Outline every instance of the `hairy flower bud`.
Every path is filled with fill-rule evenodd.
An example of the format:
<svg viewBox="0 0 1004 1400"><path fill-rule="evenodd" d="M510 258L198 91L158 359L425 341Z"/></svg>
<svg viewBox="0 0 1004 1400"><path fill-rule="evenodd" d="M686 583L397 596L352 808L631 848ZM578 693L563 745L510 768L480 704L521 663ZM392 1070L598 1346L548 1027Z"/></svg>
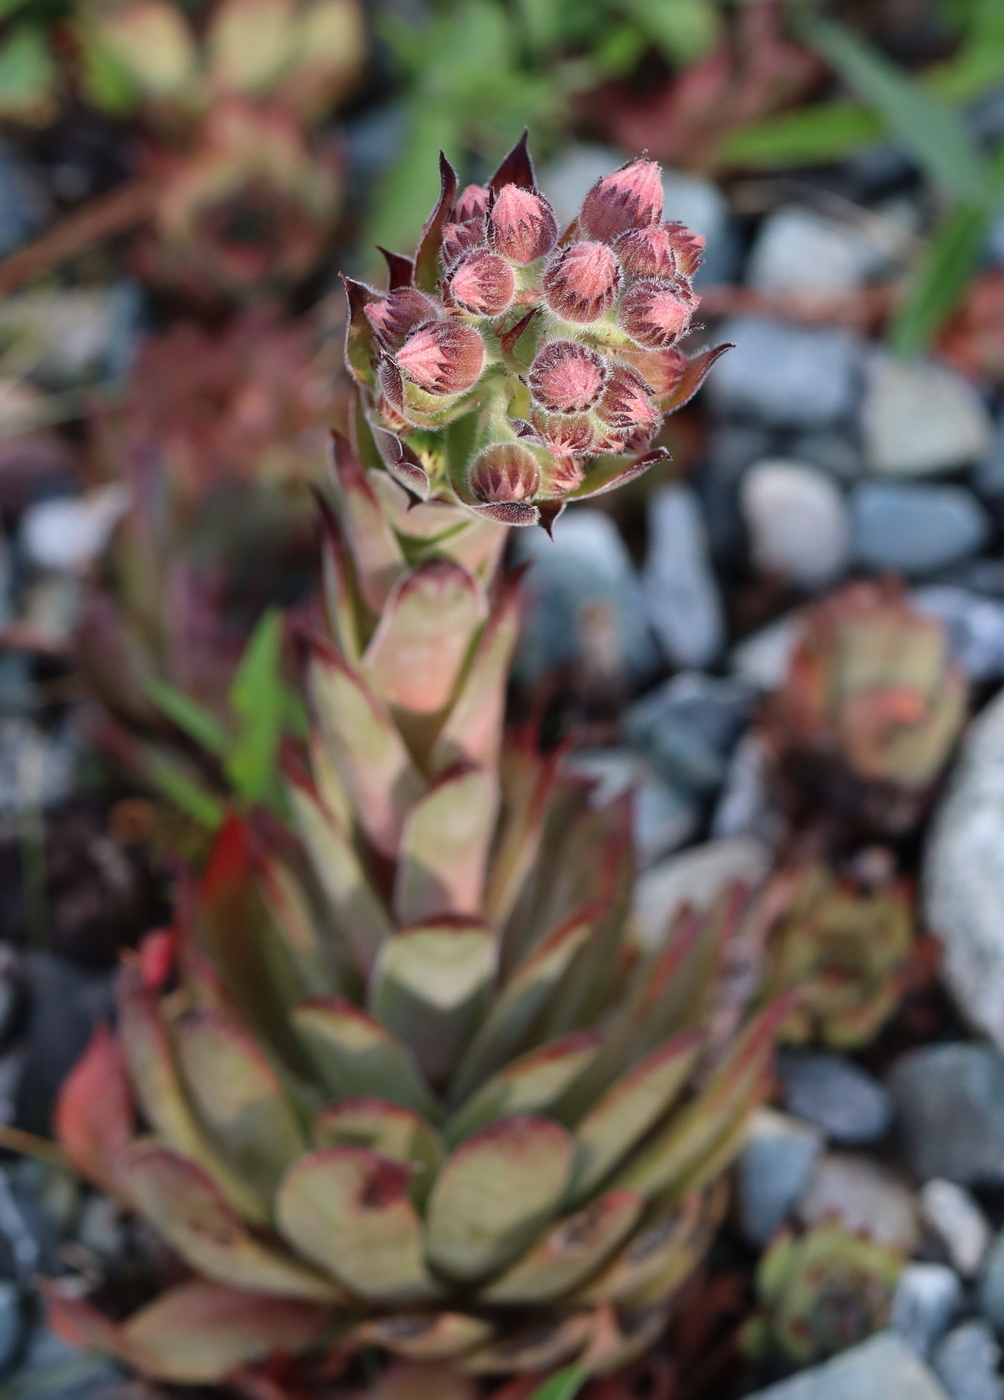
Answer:
<svg viewBox="0 0 1004 1400"><path fill-rule="evenodd" d="M557 240L558 232L556 220L549 204L539 194L509 183L499 192L488 218L488 241L495 250L513 262L522 265L529 264L550 252Z"/></svg>
<svg viewBox="0 0 1004 1400"><path fill-rule="evenodd" d="M444 264L448 267L465 253L482 244L484 235L484 219L473 219L468 221L459 223L449 222L444 225L442 240L442 253Z"/></svg>
<svg viewBox="0 0 1004 1400"><path fill-rule="evenodd" d="M705 236L694 232L682 223L675 221L663 225L671 237L676 256L678 271L685 277L692 278L701 263L706 240Z"/></svg>
<svg viewBox="0 0 1004 1400"><path fill-rule="evenodd" d="M468 481L473 495L482 503L493 503L532 500L540 489L540 470L537 460L528 449L516 443L498 443L483 449L475 458L468 471Z"/></svg>
<svg viewBox="0 0 1004 1400"><path fill-rule="evenodd" d="M456 320L442 320L424 324L411 333L397 355L397 363L417 386L430 394L453 395L465 392L478 382L484 366L485 348L482 339L474 328Z"/></svg>
<svg viewBox="0 0 1004 1400"><path fill-rule="evenodd" d="M641 375L656 400L671 393L677 388L686 370L687 358L680 349L671 348L664 350L652 350L636 349L627 351L625 358Z"/></svg>
<svg viewBox="0 0 1004 1400"><path fill-rule="evenodd" d="M392 290L385 300L364 306L364 312L372 327L378 344L384 349L395 350L401 346L411 331L420 325L438 317L438 308L432 300L416 289L408 287Z"/></svg>
<svg viewBox="0 0 1004 1400"><path fill-rule="evenodd" d="M684 283L676 282L641 281L631 286L622 299L618 311L618 324L635 343L646 348L656 349L669 347L687 327L699 300Z"/></svg>
<svg viewBox="0 0 1004 1400"><path fill-rule="evenodd" d="M471 221L483 219L487 212L489 199L488 187L470 183L461 193L454 206L452 213L452 221L464 223Z"/></svg>
<svg viewBox="0 0 1004 1400"><path fill-rule="evenodd" d="M592 421L588 415L551 414L535 408L531 415L532 426L539 439L551 454L557 457L585 457L596 451L596 432Z"/></svg>
<svg viewBox="0 0 1004 1400"><path fill-rule="evenodd" d="M590 237L610 243L620 234L658 222L662 213L663 196L660 167L654 162L639 158L629 162L615 172L597 181L584 198L579 218L580 226Z"/></svg>
<svg viewBox="0 0 1004 1400"><path fill-rule="evenodd" d="M620 280L620 270L614 253L603 243L581 242L572 244L556 255L546 269L543 278L543 287L547 305L558 316L567 321L589 323L603 315L613 306Z"/></svg>
<svg viewBox="0 0 1004 1400"><path fill-rule="evenodd" d="M529 370L528 381L531 392L538 405L548 411L569 414L585 413L599 401L608 379L607 362L596 351L572 341L557 340L548 343L539 351Z"/></svg>
<svg viewBox="0 0 1004 1400"><path fill-rule="evenodd" d="M455 302L466 311L476 315L492 317L500 315L507 310L512 301L515 289L514 273L504 258L483 248L477 248L463 256L455 268L449 280L449 290Z"/></svg>
<svg viewBox="0 0 1004 1400"><path fill-rule="evenodd" d="M661 416L651 401L649 386L638 372L628 364L614 363L604 393L596 408L596 415L612 430L611 439L634 445L648 442L658 425Z"/></svg>
<svg viewBox="0 0 1004 1400"><path fill-rule="evenodd" d="M653 224L641 229L633 229L617 238L614 246L625 275L633 279L669 279L677 274L677 258L672 238L666 225Z"/></svg>

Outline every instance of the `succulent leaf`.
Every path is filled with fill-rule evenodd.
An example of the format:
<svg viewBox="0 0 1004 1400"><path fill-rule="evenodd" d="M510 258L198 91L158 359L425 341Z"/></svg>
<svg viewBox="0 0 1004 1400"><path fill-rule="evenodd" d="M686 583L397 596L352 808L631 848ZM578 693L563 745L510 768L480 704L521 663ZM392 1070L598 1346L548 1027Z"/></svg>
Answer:
<svg viewBox="0 0 1004 1400"><path fill-rule="evenodd" d="M426 1362L448 1360L456 1357L487 1341L494 1332L492 1324L483 1319L456 1312L402 1314L371 1320L359 1325L354 1332L360 1341L376 1346L411 1360Z"/></svg>
<svg viewBox="0 0 1004 1400"><path fill-rule="evenodd" d="M449 916L477 917L481 909L489 847L495 828L499 802L498 783L494 773L476 765L462 764L441 774L412 806L402 832L393 899L394 913L404 923Z"/></svg>
<svg viewBox="0 0 1004 1400"><path fill-rule="evenodd" d="M436 1102L409 1052L386 1028L342 997L310 998L294 1009L292 1019L316 1060L319 1072L334 1093L342 1097L375 1096L400 1105L434 1121L439 1117Z"/></svg>
<svg viewBox="0 0 1004 1400"><path fill-rule="evenodd" d="M422 1206L445 1154L445 1148L438 1132L423 1118L402 1106L372 1097L343 1098L321 1109L314 1121L312 1132L315 1145L319 1147L350 1146L366 1147L386 1157L412 1165L411 1195L417 1206Z"/></svg>
<svg viewBox="0 0 1004 1400"><path fill-rule="evenodd" d="M514 1060L494 1075L449 1119L444 1128L444 1136L452 1146L495 1120L515 1114L543 1112L558 1102L571 1084L575 1082L596 1056L601 1038L599 1032L579 1032L530 1051Z"/></svg>

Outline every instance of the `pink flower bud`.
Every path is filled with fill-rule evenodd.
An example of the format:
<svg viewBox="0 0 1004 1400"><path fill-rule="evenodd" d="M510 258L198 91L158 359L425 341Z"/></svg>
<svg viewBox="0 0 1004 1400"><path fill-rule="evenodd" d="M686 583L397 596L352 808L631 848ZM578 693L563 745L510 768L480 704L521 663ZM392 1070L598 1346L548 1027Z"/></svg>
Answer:
<svg viewBox="0 0 1004 1400"><path fill-rule="evenodd" d="M653 224L644 228L631 230L619 236L615 243L616 252L626 275L633 279L651 278L668 279L676 276L677 262L673 240L665 225Z"/></svg>
<svg viewBox="0 0 1004 1400"><path fill-rule="evenodd" d="M488 187L470 183L461 193L454 206L452 213L452 220L456 222L465 223L470 221L483 219L487 212L489 199L489 192Z"/></svg>
<svg viewBox="0 0 1004 1400"><path fill-rule="evenodd" d="M446 223L443 228L441 251L444 266L448 267L464 253L476 248L483 242L484 232L484 221L476 219L461 223Z"/></svg>
<svg viewBox="0 0 1004 1400"><path fill-rule="evenodd" d="M586 323L594 321L607 312L614 303L620 280L620 271L616 257L606 244L594 242L580 242L571 245L556 255L544 271L543 284L547 304L554 313L567 321Z"/></svg>
<svg viewBox="0 0 1004 1400"><path fill-rule="evenodd" d="M502 314L511 304L515 290L515 279L511 267L502 257L483 248L478 248L463 256L452 273L449 283L449 290L455 302L466 311L476 315L492 317Z"/></svg>
<svg viewBox="0 0 1004 1400"><path fill-rule="evenodd" d="M604 358L594 350L572 341L558 340L547 343L539 352L529 370L528 381L531 392L538 405L548 411L569 414L580 414L588 411L600 399L608 378L608 366Z"/></svg>
<svg viewBox="0 0 1004 1400"><path fill-rule="evenodd" d="M631 339L641 346L652 349L669 347L687 327L699 300L682 282L641 281L632 285L622 298L618 311L618 323Z"/></svg>
<svg viewBox="0 0 1004 1400"><path fill-rule="evenodd" d="M671 348L664 350L631 350L626 353L626 358L639 372L650 389L653 396L658 399L675 390L681 379L687 364L687 358L679 349Z"/></svg>
<svg viewBox="0 0 1004 1400"><path fill-rule="evenodd" d="M516 443L497 443L483 449L475 458L468 471L468 481L472 492L480 503L493 503L531 500L538 494L540 483L540 469L537 460L528 449Z"/></svg>
<svg viewBox="0 0 1004 1400"><path fill-rule="evenodd" d="M572 456L555 458L548 464L542 486L542 495L553 498L561 498L581 485L585 476L584 470L578 461Z"/></svg>
<svg viewBox="0 0 1004 1400"><path fill-rule="evenodd" d="M592 421L588 415L549 414L538 408L532 411L532 426L537 436L550 453L559 457L582 457L591 455L595 450L596 433Z"/></svg>
<svg viewBox="0 0 1004 1400"><path fill-rule="evenodd" d="M693 277L701 262L706 240L704 235L696 234L681 222L671 222L664 225L672 240L676 256L678 271L687 278Z"/></svg>
<svg viewBox="0 0 1004 1400"><path fill-rule="evenodd" d="M397 355L397 364L418 387L431 394L453 395L463 393L476 384L484 368L485 348L482 339L474 328L455 319L425 323L411 333Z"/></svg>
<svg viewBox="0 0 1004 1400"><path fill-rule="evenodd" d="M431 299L415 288L405 287L394 290L382 301L366 305L364 312L372 327L378 344L384 349L395 350L401 346L410 332L422 323L435 319L441 310Z"/></svg>
<svg viewBox="0 0 1004 1400"><path fill-rule="evenodd" d="M558 232L556 220L549 204L539 194L509 183L500 191L488 216L488 241L497 252L519 265L531 263L551 251L557 240Z"/></svg>
<svg viewBox="0 0 1004 1400"><path fill-rule="evenodd" d="M641 430L650 433L654 431L660 420L660 414L651 401L650 388L639 372L631 366L623 363L614 363L604 393L596 409L597 414L605 424L616 429Z"/></svg>
<svg viewBox="0 0 1004 1400"><path fill-rule="evenodd" d="M653 161L640 158L629 162L616 172L597 181L584 199L579 217L580 226L592 238L610 242L624 232L658 222L661 216L663 199L660 167Z"/></svg>

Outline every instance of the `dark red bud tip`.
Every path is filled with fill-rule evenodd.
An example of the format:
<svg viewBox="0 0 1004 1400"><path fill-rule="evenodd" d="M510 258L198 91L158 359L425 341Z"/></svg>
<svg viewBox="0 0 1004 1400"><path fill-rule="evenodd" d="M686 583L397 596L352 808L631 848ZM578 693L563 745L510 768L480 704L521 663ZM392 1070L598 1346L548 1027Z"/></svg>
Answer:
<svg viewBox="0 0 1004 1400"><path fill-rule="evenodd" d="M395 350L401 346L409 333L419 325L437 317L440 309L430 298L414 288L400 288L391 292L386 299L364 306L364 312L372 327L378 343L385 349Z"/></svg>
<svg viewBox="0 0 1004 1400"><path fill-rule="evenodd" d="M557 241L558 229L554 214L546 200L534 192L509 183L499 192L488 218L488 241L495 250L516 264L523 265L530 263L549 253Z"/></svg>
<svg viewBox="0 0 1004 1400"><path fill-rule="evenodd" d="M548 307L558 316L572 322L589 323L604 315L613 305L620 281L620 270L614 253L605 244L596 242L581 242L571 245L556 255L544 272L543 286Z"/></svg>
<svg viewBox="0 0 1004 1400"><path fill-rule="evenodd" d="M484 237L484 220L471 220L463 223L446 223L443 229L441 252L444 266L448 267L464 254L482 244Z"/></svg>
<svg viewBox="0 0 1004 1400"><path fill-rule="evenodd" d="M472 462L468 475L469 486L476 499L482 503L492 503L532 501L539 491L540 481L540 469L537 460L528 449L516 443L490 445L482 450Z"/></svg>
<svg viewBox="0 0 1004 1400"><path fill-rule="evenodd" d="M592 420L586 415L549 414L538 408L532 411L532 431L551 454L557 457L583 457L591 455L595 451L596 435Z"/></svg>
<svg viewBox="0 0 1004 1400"><path fill-rule="evenodd" d="M661 217L663 198L660 166L654 162L644 159L635 159L610 175L598 180L586 196L579 215L580 227L593 238L610 243L620 234L658 222Z"/></svg>
<svg viewBox="0 0 1004 1400"><path fill-rule="evenodd" d="M455 302L466 311L476 315L492 317L500 315L511 305L515 290L515 278L511 267L502 257L485 249L476 249L463 257L454 270L449 280L449 290Z"/></svg>
<svg viewBox="0 0 1004 1400"><path fill-rule="evenodd" d="M488 187L470 183L461 193L454 206L451 217L452 221L462 223L470 221L483 219L487 212L489 197Z"/></svg>
<svg viewBox="0 0 1004 1400"><path fill-rule="evenodd" d="M637 430L651 434L659 422L661 416L651 401L649 386L638 371L629 365L615 363L611 371L606 388L596 410L597 414L605 424L620 430Z"/></svg>
<svg viewBox="0 0 1004 1400"><path fill-rule="evenodd" d="M678 270L685 277L693 277L701 263L706 240L704 235L697 234L681 222L670 222L664 225L671 238L675 250Z"/></svg>
<svg viewBox="0 0 1004 1400"><path fill-rule="evenodd" d="M625 274L632 279L650 278L667 279L674 277L677 271L677 258L673 241L665 225L653 224L641 229L633 229L617 238L615 248Z"/></svg>
<svg viewBox="0 0 1004 1400"><path fill-rule="evenodd" d="M686 357L679 349L672 348L664 350L631 350L626 353L626 358L640 373L654 396L660 398L676 389L682 378L688 362Z"/></svg>
<svg viewBox="0 0 1004 1400"><path fill-rule="evenodd" d="M606 360L596 351L572 341L558 340L547 343L535 357L528 374L529 387L538 405L551 412L570 414L583 414L599 401L607 382L608 368Z"/></svg>
<svg viewBox="0 0 1004 1400"><path fill-rule="evenodd" d="M646 348L657 349L669 347L687 327L699 300L683 283L644 281L635 284L625 293L618 310L618 322L627 335L637 344Z"/></svg>
<svg viewBox="0 0 1004 1400"><path fill-rule="evenodd" d="M418 387L431 394L453 395L465 392L478 382L484 366L485 348L480 336L474 328L454 319L427 323L413 331L397 354L397 364Z"/></svg>

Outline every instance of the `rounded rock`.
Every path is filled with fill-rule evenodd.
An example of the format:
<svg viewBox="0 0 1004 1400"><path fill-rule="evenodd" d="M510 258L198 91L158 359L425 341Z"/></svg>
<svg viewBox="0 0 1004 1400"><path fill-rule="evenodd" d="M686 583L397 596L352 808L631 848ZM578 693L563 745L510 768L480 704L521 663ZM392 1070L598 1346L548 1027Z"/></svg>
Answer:
<svg viewBox="0 0 1004 1400"><path fill-rule="evenodd" d="M741 492L741 508L749 532L753 562L762 572L775 573L806 589L813 589L831 582L842 574L848 563L850 544L849 521L840 489L828 478L811 467L795 461L772 459L755 464L744 475Z"/></svg>

